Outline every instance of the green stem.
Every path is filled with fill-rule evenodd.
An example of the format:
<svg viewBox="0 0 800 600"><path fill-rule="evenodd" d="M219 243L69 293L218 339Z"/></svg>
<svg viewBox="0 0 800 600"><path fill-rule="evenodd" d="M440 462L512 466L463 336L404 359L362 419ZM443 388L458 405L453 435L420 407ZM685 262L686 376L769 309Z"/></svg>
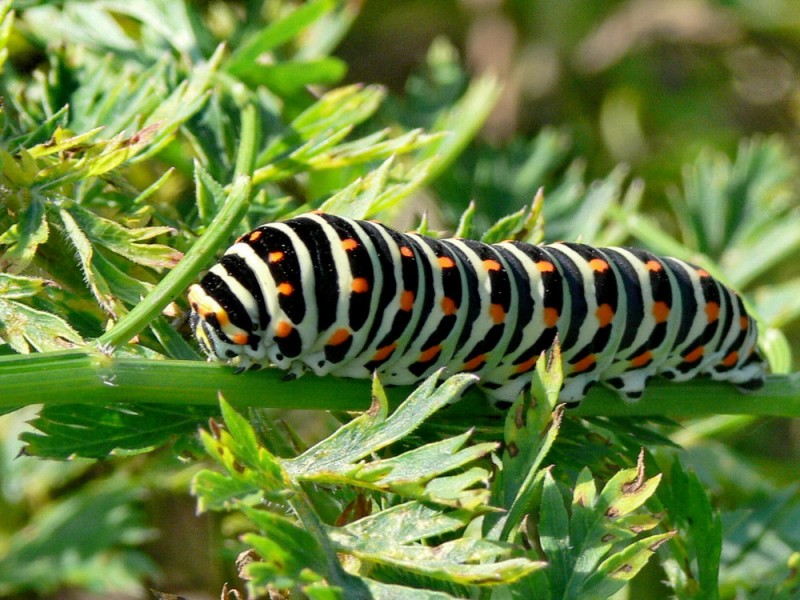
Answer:
<svg viewBox="0 0 800 600"><path fill-rule="evenodd" d="M99 346L117 347L125 344L146 327L176 296L184 291L196 278L199 271L212 261L217 250L230 240L233 231L243 218L249 205L251 194L251 172L253 167L257 140L257 118L255 108L248 105L242 111L242 139L237 158L235 178L225 203L207 230L194 244L179 263L158 283L154 289L110 330L96 340Z"/></svg>
<svg viewBox="0 0 800 600"><path fill-rule="evenodd" d="M329 575L331 584L347 591L348 597L354 600L367 599L372 597L359 579L351 576L345 571L340 562L335 549L322 522L314 510L310 501L300 486L295 486L294 490L295 494L288 501L307 531L312 534L321 546Z"/></svg>
<svg viewBox="0 0 800 600"><path fill-rule="evenodd" d="M232 368L223 364L194 361L159 360L109 356L93 349L69 351L0 357L0 409L39 403L43 404L137 402L177 404L218 404L217 393L221 392L233 405L278 408L336 410L367 410L371 400L371 381L307 375L292 382L281 381L286 373L273 368L236 375ZM644 399L636 404L625 404L612 392L597 385L578 408L568 410L567 414L582 416L707 416L717 414L735 414L792 417L800 417L800 373L770 376L764 389L748 394L737 393L730 385L700 379L678 384L660 380L651 381ZM458 409L468 414L485 414L485 402L479 391L471 390ZM404 386L386 390L393 403L404 399L413 388Z"/></svg>

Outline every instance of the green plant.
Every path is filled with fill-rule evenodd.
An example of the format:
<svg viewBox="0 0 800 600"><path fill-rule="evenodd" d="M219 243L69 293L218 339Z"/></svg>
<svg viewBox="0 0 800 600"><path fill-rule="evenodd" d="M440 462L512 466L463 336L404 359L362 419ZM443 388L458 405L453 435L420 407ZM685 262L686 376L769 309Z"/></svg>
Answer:
<svg viewBox="0 0 800 600"><path fill-rule="evenodd" d="M330 53L356 16L350 4L319 0L303 4L218 3L203 10L190 3L131 0L124 3L0 3L0 138L0 408L5 437L0 463L0 594L48 594L68 585L110 593L142 593L146 581L160 588L158 557L151 555L147 496L193 492L202 511L219 513L225 533L218 548L229 573L238 553L251 595L282 594L289 589L312 597L549 598L657 594L662 579L679 598L790 597L796 593L800 510L791 462L784 473L772 474L729 444L760 416L800 416L800 381L790 351L793 340L777 331L800 316L793 251L797 248L796 153L778 137L744 141L734 160L711 150L698 156L670 197L673 220L646 214L645 187L622 166L591 182L565 131L548 130L500 149L472 142L500 93L493 78L467 78L454 51L439 41L412 80L405 104L377 85L341 85L346 65ZM495 240L525 232L530 239L562 237L596 243L622 243L631 236L652 249L694 260L747 292L761 323L774 374L764 390L745 396L709 382L654 383L645 401L627 406L599 388L574 412L554 406L560 379L558 359L539 362L539 378L531 396L520 398L507 414L490 414L467 376L428 382L414 390L308 376L287 385L274 370L235 376L226 365L202 363L178 316L186 310L183 292L226 244L257 224L317 207L348 216L394 218L403 202L425 187L438 193L459 234ZM337 429L312 432L285 425L276 407L333 410ZM514 214L468 205L464 171L487 176L474 187L479 199L509 195L517 200ZM27 457L14 461L18 434ZM678 429L669 417L693 416ZM436 227L424 219L418 228L430 234ZM546 183L533 208L525 206ZM43 404L35 416L25 405Z"/></svg>

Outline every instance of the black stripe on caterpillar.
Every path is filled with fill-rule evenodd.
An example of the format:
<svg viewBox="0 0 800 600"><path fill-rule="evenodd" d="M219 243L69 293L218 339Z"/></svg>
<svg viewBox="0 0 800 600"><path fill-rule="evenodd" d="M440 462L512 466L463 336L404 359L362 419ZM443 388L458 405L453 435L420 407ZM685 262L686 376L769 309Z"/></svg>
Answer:
<svg viewBox="0 0 800 600"><path fill-rule="evenodd" d="M376 370L385 384L414 384L444 366L451 372L472 372L480 377L480 385L492 401L510 402L529 384L538 357L559 335L565 379L560 400L577 403L598 380L617 390L625 400L634 401L643 394L648 378L658 375L679 381L700 375L734 383L741 389L756 389L764 383L764 362L756 348L757 328L738 295L695 265L632 248L598 248L566 242L543 246L511 241L491 245L464 239L435 239L411 233L400 233L381 224L311 212L280 223L268 223L241 237L189 292L192 326L202 348L211 357L244 366L272 364L297 376L309 370L317 374L368 379Z"/></svg>

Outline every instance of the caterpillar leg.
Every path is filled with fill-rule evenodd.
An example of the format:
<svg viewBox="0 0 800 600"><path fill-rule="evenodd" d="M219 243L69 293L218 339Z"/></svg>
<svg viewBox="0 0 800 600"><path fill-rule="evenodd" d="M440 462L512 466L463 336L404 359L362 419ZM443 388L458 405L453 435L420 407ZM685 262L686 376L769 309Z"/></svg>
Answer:
<svg viewBox="0 0 800 600"><path fill-rule="evenodd" d="M577 404L582 400L591 388L598 380L596 375L592 374L580 374L566 377L559 395L560 401L570 404Z"/></svg>
<svg viewBox="0 0 800 600"><path fill-rule="evenodd" d="M643 395L647 382L650 377L650 373L645 370L638 370L634 371L628 371L609 379L603 381L619 394L623 401L631 403L638 401Z"/></svg>

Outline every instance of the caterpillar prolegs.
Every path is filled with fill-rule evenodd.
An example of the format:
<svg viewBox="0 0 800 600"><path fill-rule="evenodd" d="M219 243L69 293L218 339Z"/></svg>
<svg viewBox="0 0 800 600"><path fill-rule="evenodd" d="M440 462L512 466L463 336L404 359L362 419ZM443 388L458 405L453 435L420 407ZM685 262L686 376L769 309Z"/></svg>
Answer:
<svg viewBox="0 0 800 600"><path fill-rule="evenodd" d="M512 401L530 382L537 358L559 337L565 378L560 400L578 403L593 384L601 380L630 402L642 396L647 380L655 375L682 381L701 374L733 383L743 389L758 389L764 382L764 363L756 348L757 328L738 295L695 265L632 248L598 248L570 242L541 246L512 241L490 244L463 239L435 239L411 233L400 233L381 224L313 212L286 221L263 225L238 239L190 292L191 323L200 345L209 356L246 366L269 363L298 375L306 371L365 379L377 371L386 384L413 384L440 368L479 375L480 385L492 401Z"/></svg>

